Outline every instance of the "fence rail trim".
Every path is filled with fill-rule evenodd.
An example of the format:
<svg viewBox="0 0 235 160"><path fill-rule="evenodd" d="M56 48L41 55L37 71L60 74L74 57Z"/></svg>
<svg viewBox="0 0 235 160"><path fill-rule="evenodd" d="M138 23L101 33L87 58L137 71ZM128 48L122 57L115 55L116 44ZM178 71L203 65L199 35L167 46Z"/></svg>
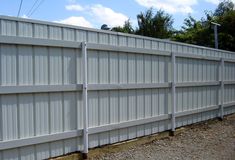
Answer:
<svg viewBox="0 0 235 160"><path fill-rule="evenodd" d="M38 38L22 37L4 36L0 35L0 44L14 44L25 45L42 46L55 47L72 48L81 48L81 42L66 41L60 40L42 39Z"/></svg>
<svg viewBox="0 0 235 160"><path fill-rule="evenodd" d="M82 89L82 84L71 84L67 85L41 85L23 86L1 86L0 89L0 94L10 94L27 93L36 93L59 92L76 91L81 91Z"/></svg>
<svg viewBox="0 0 235 160"><path fill-rule="evenodd" d="M64 139L75 138L82 135L83 130L81 128L80 130L76 130L59 133L54 133L46 135L42 135L38 136L24 138L22 139L18 139L7 141L0 141L0 150L10 149L13 148L17 148L19 147L32 145L44 143L56 141Z"/></svg>
<svg viewBox="0 0 235 160"><path fill-rule="evenodd" d="M109 45L99 44L88 43L88 45L87 49L90 50L100 50L105 51L122 52L135 53L146 54L159 55L166 56L170 56L171 54L171 52L169 51L163 51L150 49L136 48L132 47L116 46Z"/></svg>
<svg viewBox="0 0 235 160"><path fill-rule="evenodd" d="M10 94L29 93L40 93L61 92L71 92L82 91L83 85L84 84L67 84L63 85L44 85L16 86L0 86L0 95L3 94ZM172 84L172 82L167 82L165 83L153 83L145 84L147 83L127 84L87 84L87 90L90 91L114 90L121 90L142 89L151 89L170 88ZM213 86L219 86L221 83L221 81L212 81L210 82L181 82L175 83L175 87L177 88L188 87L192 87ZM224 85L231 85L235 84L235 81L224 81Z"/></svg>
<svg viewBox="0 0 235 160"><path fill-rule="evenodd" d="M9 94L28 93L40 93L61 92L69 92L82 91L83 85L84 84L67 84L63 85L44 85L16 86L0 86L0 95L3 94ZM172 84L172 82L167 82L165 83L153 83L145 84L147 83L127 84L87 84L87 90L90 91L114 90L121 90L142 89L151 89L170 88ZM175 83L175 87L177 88L188 87L192 87L213 86L217 86L221 84L221 81L212 81L210 82L181 82ZM235 84L235 81L224 81L224 85L231 85Z"/></svg>
<svg viewBox="0 0 235 160"><path fill-rule="evenodd" d="M43 39L26 37L22 37L4 36L0 35L0 43L5 44L14 44L29 45L38 46L59 47L80 49L81 49L81 46L82 42L69 41L59 40ZM143 54L147 54L163 56L171 56L172 52L170 51L164 51L151 49L137 48L131 47L117 46L107 45L101 44L87 43L87 50L98 50L102 51L121 52L133 53L138 54L138 53ZM221 57L211 57L203 55L187 54L182 53L178 52L174 52L174 53L176 57L185 58L196 59L214 61L220 61ZM233 59L223 58L225 62L235 63L235 59Z"/></svg>

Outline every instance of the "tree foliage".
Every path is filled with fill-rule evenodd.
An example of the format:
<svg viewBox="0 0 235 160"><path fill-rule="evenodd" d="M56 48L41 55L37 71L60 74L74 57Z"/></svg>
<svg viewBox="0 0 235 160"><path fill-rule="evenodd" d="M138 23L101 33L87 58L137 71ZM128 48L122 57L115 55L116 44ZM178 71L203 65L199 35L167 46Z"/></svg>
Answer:
<svg viewBox="0 0 235 160"><path fill-rule="evenodd" d="M141 12L141 13L137 15L138 26L139 27L134 30L131 23L130 24L130 20L126 21L125 22L123 26L121 26L115 27L111 29L112 31L128 33L146 36L158 38L169 38L172 36L173 32L173 26L172 28L173 21L172 17L168 14L167 14L163 11L157 11L155 15L151 7L150 9L145 12L146 13Z"/></svg>
<svg viewBox="0 0 235 160"><path fill-rule="evenodd" d="M121 27L122 26L114 27L111 29L113 31L126 33L133 34L135 32L130 21L130 19L127 19L129 20L125 21L123 26Z"/></svg>
<svg viewBox="0 0 235 160"><path fill-rule="evenodd" d="M207 22L209 21L199 21L195 20L192 16L190 16L184 20L184 25L182 28L182 30L177 32L172 38L172 40L191 44L200 45L211 47L214 44L209 40L213 39L213 30L211 30L210 25L211 24Z"/></svg>
<svg viewBox="0 0 235 160"><path fill-rule="evenodd" d="M190 16L184 20L184 25L180 31L175 34L172 38L172 40L188 43L193 44L206 46L210 47L214 47L214 35L213 26L210 22L215 22L220 24L221 25L218 29L219 48L222 49L228 50L235 51L235 14L234 5L230 0L226 0L222 2L221 2L215 10L214 12L205 12L206 16L206 18L202 18L202 19L198 21L194 19L194 18Z"/></svg>
<svg viewBox="0 0 235 160"><path fill-rule="evenodd" d="M232 11L234 8L234 3L233 2L229 0L226 0L220 3L219 4L214 13L214 16L222 16L228 12Z"/></svg>
<svg viewBox="0 0 235 160"><path fill-rule="evenodd" d="M172 17L168 14L161 10L157 11L156 14L154 14L152 9L150 9L145 12L146 13L141 12L141 13L137 15L138 25L138 29L136 30L136 34L146 36L158 38L170 38L173 32L173 26L172 28L173 21Z"/></svg>
<svg viewBox="0 0 235 160"><path fill-rule="evenodd" d="M222 49L228 50L235 51L235 10L231 10L226 12L221 16L217 17L216 16L216 21L221 24L221 27L219 29L219 47Z"/></svg>

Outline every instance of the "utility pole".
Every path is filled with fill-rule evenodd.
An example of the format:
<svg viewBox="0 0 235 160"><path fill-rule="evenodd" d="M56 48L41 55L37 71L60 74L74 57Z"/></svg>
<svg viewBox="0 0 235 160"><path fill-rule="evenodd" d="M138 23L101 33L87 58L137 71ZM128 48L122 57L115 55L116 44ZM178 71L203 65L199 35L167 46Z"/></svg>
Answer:
<svg viewBox="0 0 235 160"><path fill-rule="evenodd" d="M215 44L215 48L218 49L218 33L217 29L218 31L218 26L222 26L220 24L213 22L210 23L213 24L214 28L214 36Z"/></svg>

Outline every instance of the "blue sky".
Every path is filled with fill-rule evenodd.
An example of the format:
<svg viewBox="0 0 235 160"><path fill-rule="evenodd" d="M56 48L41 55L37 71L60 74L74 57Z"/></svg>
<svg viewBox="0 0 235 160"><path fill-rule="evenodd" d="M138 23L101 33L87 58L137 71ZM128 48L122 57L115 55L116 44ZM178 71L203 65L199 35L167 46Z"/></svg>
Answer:
<svg viewBox="0 0 235 160"><path fill-rule="evenodd" d="M22 9L21 7L20 17L50 21L70 24L75 25L95 28L99 28L103 23L107 24L111 27L121 25L129 18L134 26L137 26L136 15L142 11L146 11L149 7L153 6L154 10L161 9L172 15L174 22L174 28L178 29L182 26L184 18L185 18L190 14L195 18L199 19L204 15L204 10L211 10L213 11L216 7L220 0L23 0ZM0 14L5 15L16 16L19 8L20 0L0 0ZM36 3L33 9L31 9L35 1ZM41 3L37 9L37 5Z"/></svg>

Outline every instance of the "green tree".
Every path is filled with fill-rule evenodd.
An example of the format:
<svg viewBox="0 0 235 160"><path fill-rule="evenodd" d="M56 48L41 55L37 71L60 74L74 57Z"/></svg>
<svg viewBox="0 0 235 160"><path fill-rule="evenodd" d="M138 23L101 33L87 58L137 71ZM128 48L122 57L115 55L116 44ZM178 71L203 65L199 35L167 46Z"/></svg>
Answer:
<svg viewBox="0 0 235 160"><path fill-rule="evenodd" d="M122 26L114 27L110 30L112 31L120 32L132 34L135 32L130 21L130 19L126 20L128 21L125 21L123 26L121 27Z"/></svg>
<svg viewBox="0 0 235 160"><path fill-rule="evenodd" d="M223 2L219 3L219 4L216 9L214 13L214 16L222 16L226 13L232 11L234 8L234 3L232 1L228 0L224 0Z"/></svg>
<svg viewBox="0 0 235 160"><path fill-rule="evenodd" d="M209 21L202 21L204 20L199 21L195 20L192 16L190 16L184 20L184 25L180 31L176 32L176 33L172 38L172 40L182 42L191 44L207 46L209 47L213 46L213 43L211 41L212 38L213 40L213 32L210 27L210 23L207 22ZM206 35L208 36L205 36Z"/></svg>
<svg viewBox="0 0 235 160"><path fill-rule="evenodd" d="M235 51L235 12L234 10L230 10L230 11L225 12L222 16L216 17L216 22L222 25L219 28L219 47L222 49L228 50Z"/></svg>
<svg viewBox="0 0 235 160"><path fill-rule="evenodd" d="M172 28L173 21L172 16L171 16L163 11L161 10L157 11L155 15L154 14L152 8L151 8L144 13L142 11L141 13L137 15L138 25L138 27L136 31L136 34L146 36L158 38L169 38L172 36L173 32L173 26Z"/></svg>
<svg viewBox="0 0 235 160"><path fill-rule="evenodd" d="M206 46L210 47L214 47L214 36L213 27L211 23L211 22L215 22L220 24L222 26L218 27L219 48L222 49L228 50L235 51L235 16L234 5L231 1L227 0L226 0L222 2L221 2L215 10L214 12L205 12L206 16L206 18L202 18L198 21L193 18L193 17L190 16L184 20L184 25L180 31L176 32L172 38L172 40L188 43L193 44Z"/></svg>

